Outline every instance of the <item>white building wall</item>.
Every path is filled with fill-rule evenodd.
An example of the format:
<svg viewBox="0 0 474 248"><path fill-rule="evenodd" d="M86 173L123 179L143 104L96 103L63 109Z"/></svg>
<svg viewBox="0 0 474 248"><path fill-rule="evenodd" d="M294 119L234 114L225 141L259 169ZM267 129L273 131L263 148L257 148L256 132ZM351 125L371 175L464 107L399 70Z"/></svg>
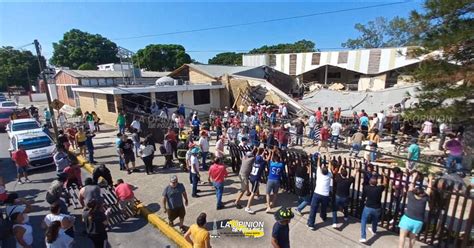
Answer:
<svg viewBox="0 0 474 248"><path fill-rule="evenodd" d="M219 109L221 108L220 104L220 100L219 89L212 89L214 90L210 90L210 104L196 105L194 105L194 95L192 90L188 91L182 91L178 92L178 103L180 104L184 104L187 110L191 108L198 111L198 115L202 115L209 114L212 109Z"/></svg>

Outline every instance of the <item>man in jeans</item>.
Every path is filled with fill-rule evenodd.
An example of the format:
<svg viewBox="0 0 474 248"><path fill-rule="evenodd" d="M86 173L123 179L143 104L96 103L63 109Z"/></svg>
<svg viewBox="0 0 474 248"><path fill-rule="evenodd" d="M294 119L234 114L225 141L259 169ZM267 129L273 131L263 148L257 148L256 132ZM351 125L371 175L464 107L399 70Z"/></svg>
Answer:
<svg viewBox="0 0 474 248"><path fill-rule="evenodd" d="M201 149L202 163L202 168L203 170L207 170L207 166L206 162L207 156L209 152L209 143L208 134L206 131L202 131L204 132L201 132L201 136L199 140L199 145Z"/></svg>
<svg viewBox="0 0 474 248"><path fill-rule="evenodd" d="M336 186L335 203L333 207L333 223L332 227L337 229L337 210L342 208L344 215L344 221L348 221L348 210L347 206L349 202L350 191L350 187L355 181L354 177L351 176L346 169L340 166L339 172L335 179Z"/></svg>
<svg viewBox="0 0 474 248"><path fill-rule="evenodd" d="M308 122L309 134L309 138L312 140L314 140L315 136L315 131L314 129L316 125L316 113L314 113L314 114L310 116Z"/></svg>
<svg viewBox="0 0 474 248"><path fill-rule="evenodd" d="M197 157L199 152L199 148L195 147L191 149L190 167L190 171L192 186L192 197L195 198L199 197L199 195L197 195L197 186L199 179L199 162Z"/></svg>
<svg viewBox="0 0 474 248"><path fill-rule="evenodd" d="M315 230L315 222L316 214L321 203L321 207L320 216L324 222L327 216L326 217L327 206L330 199L330 185L332 177L331 170L325 165L320 165L317 169L317 175L316 186L312 197L311 204L311 208L310 215L308 219L307 225L311 230Z"/></svg>
<svg viewBox="0 0 474 248"><path fill-rule="evenodd" d="M135 199L133 191L133 187L129 184L125 183L122 179L118 179L115 188L115 193L117 197L119 205L124 213L127 213L127 208L131 208L129 209L134 213L132 214L136 214L134 199Z"/></svg>
<svg viewBox="0 0 474 248"><path fill-rule="evenodd" d="M119 162L120 170L125 170L125 164L124 160L121 155L120 150L120 145L122 142L122 133L118 132L116 136L117 136L116 140L115 141L115 147L119 158Z"/></svg>
<svg viewBox="0 0 474 248"><path fill-rule="evenodd" d="M179 217L179 226L181 231L185 231L184 226L185 208L188 204L188 200L184 185L178 182L178 179L176 175L170 176L170 183L164 190L162 195L163 199L162 201L164 212L168 214L169 224L171 226L175 225L173 223L175 219ZM184 198L184 204L182 203Z"/></svg>
<svg viewBox="0 0 474 248"><path fill-rule="evenodd" d="M224 187L224 181L228 174L224 164L221 163L221 159L220 158L216 158L213 165L210 167L209 172L209 176L208 181L211 182L211 179L215 188L216 189L217 205L216 209L219 210L224 208L223 204L222 203L222 198Z"/></svg>
<svg viewBox="0 0 474 248"><path fill-rule="evenodd" d="M353 151L354 152L354 156L357 158L362 146L362 141L365 140L365 136L362 132L361 129L358 129L356 133L352 136L351 141L352 139L352 145L350 151L349 156L352 156Z"/></svg>
<svg viewBox="0 0 474 248"><path fill-rule="evenodd" d="M363 188L363 193L366 197L365 206L362 213L361 222L361 239L359 240L362 244L366 242L366 226L368 219L371 219L372 225L373 226L368 228L371 233L374 234L376 233L377 225L379 218L381 214L381 206L382 208L381 202L382 194L388 184L387 176L383 176L383 180L382 184L378 184L377 176L373 176L370 180L368 185Z"/></svg>
<svg viewBox="0 0 474 248"><path fill-rule="evenodd" d="M329 147L332 147L332 144L335 143L335 147L334 147L337 151L338 147L338 143L340 132L342 131L342 127L341 122L340 124L338 120L336 120L332 123L331 128L331 137Z"/></svg>

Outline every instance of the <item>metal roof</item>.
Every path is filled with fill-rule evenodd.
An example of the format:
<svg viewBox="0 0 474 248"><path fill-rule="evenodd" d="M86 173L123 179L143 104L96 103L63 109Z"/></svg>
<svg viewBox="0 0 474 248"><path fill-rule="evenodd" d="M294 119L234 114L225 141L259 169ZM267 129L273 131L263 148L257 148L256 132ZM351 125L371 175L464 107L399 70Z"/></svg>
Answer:
<svg viewBox="0 0 474 248"><path fill-rule="evenodd" d="M64 69L59 71L56 75L60 73L61 72L63 72L76 78L119 78L123 77L124 74L120 71L111 71L89 70L74 70ZM157 78L165 76L166 76L171 72L169 72L143 71L145 72L141 72L141 77L146 78Z"/></svg>

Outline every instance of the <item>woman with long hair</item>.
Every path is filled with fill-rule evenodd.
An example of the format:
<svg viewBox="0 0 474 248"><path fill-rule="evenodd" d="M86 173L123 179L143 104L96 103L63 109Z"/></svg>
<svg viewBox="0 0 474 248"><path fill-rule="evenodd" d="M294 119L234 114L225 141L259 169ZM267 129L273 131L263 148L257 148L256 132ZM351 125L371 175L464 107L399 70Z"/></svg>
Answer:
<svg viewBox="0 0 474 248"><path fill-rule="evenodd" d="M106 230L106 227L108 224L107 218L104 212L100 210L100 205L94 200L92 200L87 203L87 207L83 213L83 219L85 223L86 229L88 236L92 241L95 248L102 248L107 247L108 242L108 238Z"/></svg>

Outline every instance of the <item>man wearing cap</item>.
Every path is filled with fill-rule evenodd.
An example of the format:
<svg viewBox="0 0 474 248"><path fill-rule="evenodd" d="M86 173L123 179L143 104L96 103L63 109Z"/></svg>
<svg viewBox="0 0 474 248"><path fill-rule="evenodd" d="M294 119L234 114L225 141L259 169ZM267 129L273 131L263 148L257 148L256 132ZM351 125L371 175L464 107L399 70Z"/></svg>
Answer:
<svg viewBox="0 0 474 248"><path fill-rule="evenodd" d="M18 184L22 184L21 177L24 176L27 183L31 182L28 178L27 172L27 168L29 164L29 159L27 154L25 150L24 149L23 145L19 145L17 150L13 152L11 157L12 159L15 163L17 167L18 180Z"/></svg>
<svg viewBox="0 0 474 248"><path fill-rule="evenodd" d="M408 153L407 157L408 159L406 168L411 172L412 171L416 168L416 163L419 158L420 154L420 149L417 143L417 139L415 138L414 138L410 141L411 145L408 148Z"/></svg>
<svg viewBox="0 0 474 248"><path fill-rule="evenodd" d="M169 225L172 226L175 219L179 217L179 226L182 232L184 230L184 226L185 208L188 204L188 200L184 185L178 182L178 176L174 175L170 177L170 182L168 186L164 190L162 196L163 196L162 203L164 212L168 214ZM184 204L182 203L184 198Z"/></svg>
<svg viewBox="0 0 474 248"><path fill-rule="evenodd" d="M289 228L289 224L294 215L290 209L282 207L274 214L276 221L272 229L272 236L271 243L273 248L290 248Z"/></svg>
<svg viewBox="0 0 474 248"><path fill-rule="evenodd" d="M250 151L246 152L246 156L242 159L242 163L240 169L239 175L238 175L240 182L241 187L236 200L235 201L235 205L237 209L241 209L242 207L239 203L239 202L243 196L244 192L245 193L249 196L250 196L249 185L249 178L252 167L255 162L254 154Z"/></svg>
<svg viewBox="0 0 474 248"><path fill-rule="evenodd" d="M206 160L209 150L209 146L208 133L204 131L202 133L201 131L201 136L198 142L199 145L201 150L202 164L202 168L203 170L207 170L207 167Z"/></svg>
<svg viewBox="0 0 474 248"><path fill-rule="evenodd" d="M199 179L199 162L197 157L199 153L199 148L195 147L191 150L190 166L190 170L192 185L192 197L196 198L200 196L197 195L197 186Z"/></svg>

